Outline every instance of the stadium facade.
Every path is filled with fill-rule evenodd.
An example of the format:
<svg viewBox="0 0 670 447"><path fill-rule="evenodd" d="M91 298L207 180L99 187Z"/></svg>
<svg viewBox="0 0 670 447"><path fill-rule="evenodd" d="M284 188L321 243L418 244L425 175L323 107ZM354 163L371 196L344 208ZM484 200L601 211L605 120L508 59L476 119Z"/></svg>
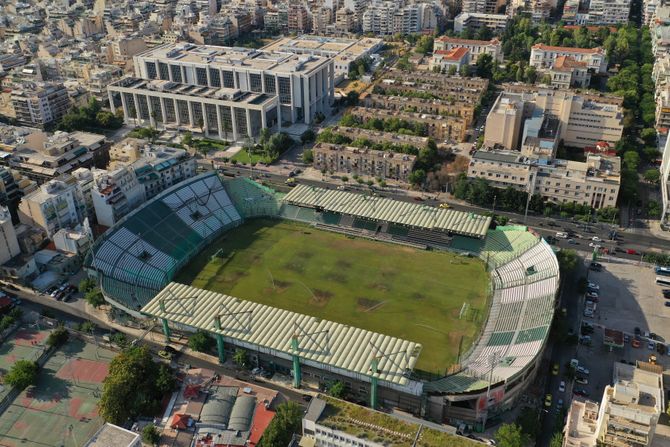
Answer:
<svg viewBox="0 0 670 447"><path fill-rule="evenodd" d="M161 320L164 332L206 330L216 338L220 361L224 361L237 348L246 349L253 362L292 376L296 388L305 380L323 383L340 379L354 397L375 407L380 405L399 408L435 421L480 426L511 407L536 373L552 322L559 279L558 263L550 245L524 226L490 228L490 217L381 198L299 185L284 196L245 178L223 179L211 171L190 179L167 190L124 218L97 240L85 264L91 276L97 278L107 302L136 316ZM175 274L213 240L225 232L255 217L274 217L304 222L325 230L415 247L455 251L482 258L490 275L490 312L476 343L459 357L458 365L445 365L444 377L424 377L413 370L422 349L431 349L414 342L320 319L173 282Z"/></svg>

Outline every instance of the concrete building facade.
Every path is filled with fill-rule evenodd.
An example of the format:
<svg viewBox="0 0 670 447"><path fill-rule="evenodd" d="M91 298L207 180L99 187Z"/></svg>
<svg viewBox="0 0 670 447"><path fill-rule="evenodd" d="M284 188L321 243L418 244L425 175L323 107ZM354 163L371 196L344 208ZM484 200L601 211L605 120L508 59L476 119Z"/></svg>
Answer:
<svg viewBox="0 0 670 447"><path fill-rule="evenodd" d="M14 227L12 223L12 219L8 209L5 207L0 206L0 266L21 253Z"/></svg>
<svg viewBox="0 0 670 447"><path fill-rule="evenodd" d="M536 44L531 49L531 53L529 65L534 67L540 71L551 69L554 65L557 59L562 56L567 56L578 62L585 62L588 69L595 73L606 73L608 60L605 51L601 48L594 48L590 49L582 48L570 48L566 47L550 46L543 44Z"/></svg>
<svg viewBox="0 0 670 447"><path fill-rule="evenodd" d="M82 223L86 215L86 204L76 184L69 184L59 180L51 180L35 191L25 196L19 205L19 218L22 223L44 229L50 239L59 230L65 228L71 228Z"/></svg>
<svg viewBox="0 0 670 447"><path fill-rule="evenodd" d="M44 128L44 126L58 121L69 111L71 104L67 89L61 84L55 83L51 84L47 83L25 83L12 91L11 100L17 121L21 124L33 127Z"/></svg>

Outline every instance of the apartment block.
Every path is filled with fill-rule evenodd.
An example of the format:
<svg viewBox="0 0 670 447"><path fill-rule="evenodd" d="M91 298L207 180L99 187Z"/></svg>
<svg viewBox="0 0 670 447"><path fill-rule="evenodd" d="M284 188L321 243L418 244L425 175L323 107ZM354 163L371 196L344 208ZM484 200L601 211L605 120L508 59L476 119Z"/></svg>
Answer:
<svg viewBox="0 0 670 447"><path fill-rule="evenodd" d="M121 167L111 171L96 171L94 175L95 176L94 187L91 192L93 204L98 224L108 227L112 226L132 210L145 201L144 187L139 181L133 169L129 167Z"/></svg>
<svg viewBox="0 0 670 447"><path fill-rule="evenodd" d="M474 77L446 76L442 74L430 72L406 72L396 70L386 73L386 78L377 86L388 94L394 92L421 93L456 102L463 102L475 105L479 104L488 87L488 80Z"/></svg>
<svg viewBox="0 0 670 447"><path fill-rule="evenodd" d="M462 0L462 11L468 13L477 13L496 14L505 6L506 2L503 0Z"/></svg>
<svg viewBox="0 0 670 447"><path fill-rule="evenodd" d="M468 178L485 178L493 186L501 188L511 187L537 194L550 201L557 203L575 202L588 205L594 208L615 207L620 187L620 158L588 153L586 162L580 162L556 159L532 158L515 151L495 151L478 151L473 154L468 170Z"/></svg>
<svg viewBox="0 0 670 447"><path fill-rule="evenodd" d="M588 18L585 24L592 25L611 25L626 24L629 19L632 1L630 0L591 0L589 4L588 13Z"/></svg>
<svg viewBox="0 0 670 447"><path fill-rule="evenodd" d="M655 127L658 133L665 135L667 134L670 127L670 86L667 86L659 91L657 89L656 110L655 112L656 116Z"/></svg>
<svg viewBox="0 0 670 447"><path fill-rule="evenodd" d="M438 14L442 14L438 6L433 3L413 3L407 4L389 1L383 1L375 0L367 6L362 15L362 29L364 33L372 33L376 35L409 34L430 30L432 32L437 24Z"/></svg>
<svg viewBox="0 0 670 447"><path fill-rule="evenodd" d="M109 87L110 103L117 107L122 106L127 122L155 123L159 121L177 126L202 127L203 132L224 139L224 133L233 133L234 139L257 136L262 128L300 123L310 124L317 113L329 114L334 95L334 62L330 58L250 49L183 44L158 46L134 57L136 77L122 80Z"/></svg>
<svg viewBox="0 0 670 447"><path fill-rule="evenodd" d="M592 48L592 49L551 46L540 44L535 44L531 49L531 54L529 64L540 71L551 69L554 65L557 59L562 56L570 57L574 61L586 63L586 67L594 73L606 73L607 69L607 57L603 48Z"/></svg>
<svg viewBox="0 0 670 447"><path fill-rule="evenodd" d="M12 217L7 208L0 206L0 265L4 264L21 253L16 234L12 221Z"/></svg>
<svg viewBox="0 0 670 447"><path fill-rule="evenodd" d="M386 179L391 179L406 183L416 161L416 156L389 151L382 151L324 143L317 143L313 148L314 161L313 165L315 169L339 173Z"/></svg>
<svg viewBox="0 0 670 447"><path fill-rule="evenodd" d="M71 228L81 224L86 217L86 203L76 183L67 183L63 180L57 179L48 182L35 191L23 197L19 205L19 219L23 224L42 228L50 239L59 230L65 228Z"/></svg>
<svg viewBox="0 0 670 447"><path fill-rule="evenodd" d="M422 113L427 113L436 115L455 116L459 116L465 119L467 125L471 125L474 119L475 104L436 99L427 99L403 96L396 96L382 95L373 93L366 96L363 102L367 107L371 107L390 110L403 111L412 111Z"/></svg>
<svg viewBox="0 0 670 447"><path fill-rule="evenodd" d="M388 143L402 145L410 145L420 149L424 147L429 143L429 138L425 137L373 130L340 126L327 127L320 132L327 130L335 134L347 136L353 140L360 139L370 140L374 143Z"/></svg>
<svg viewBox="0 0 670 447"><path fill-rule="evenodd" d="M107 164L109 144L103 135L84 132L68 132L58 131L52 134L41 131L37 131L24 136L22 143L17 144L4 160L0 160L0 164L4 163L14 171L41 184L64 174L71 173L78 168L95 166L102 167Z"/></svg>
<svg viewBox="0 0 670 447"><path fill-rule="evenodd" d="M16 119L19 124L40 128L52 123L58 122L71 108L71 104L67 89L63 84L55 83L24 83L12 90L11 100Z"/></svg>
<svg viewBox="0 0 670 447"><path fill-rule="evenodd" d="M510 19L508 15L504 14L495 14L472 12L462 12L454 18L454 30L456 33L460 33L467 29L476 32L485 27L490 29L495 34L500 34L506 29Z"/></svg>
<svg viewBox="0 0 670 447"><path fill-rule="evenodd" d="M434 42L434 52L462 48L468 49L470 56L470 64L475 65L480 55L484 54L488 54L492 57L493 61L499 62L503 62L503 55L501 42L496 38L489 40L491 41L474 40L455 38L447 36L438 37Z"/></svg>
<svg viewBox="0 0 670 447"><path fill-rule="evenodd" d="M595 447L597 444L597 429L599 409L599 404L595 402L581 400L573 399L568 412L566 424L564 430L564 436L563 447Z"/></svg>
<svg viewBox="0 0 670 447"><path fill-rule="evenodd" d="M461 142L465 141L467 126L465 119L458 117L427 114L408 112L387 110L375 108L355 107L349 112L352 116L365 122L371 119L384 119L382 120L395 119L403 120L413 123L421 123L426 126L427 136L431 137L437 140L447 140L457 142Z"/></svg>
<svg viewBox="0 0 670 447"><path fill-rule="evenodd" d="M580 148L595 147L598 142L603 141L613 147L620 140L623 130L623 118L624 114L622 98L600 94L596 95L579 93L572 91L529 86L524 84L505 84L504 91L497 99L487 117L484 146L489 147L497 147L515 150L519 148L520 140L526 120L540 111L544 116L556 118L560 123L558 139L562 139L566 146Z"/></svg>

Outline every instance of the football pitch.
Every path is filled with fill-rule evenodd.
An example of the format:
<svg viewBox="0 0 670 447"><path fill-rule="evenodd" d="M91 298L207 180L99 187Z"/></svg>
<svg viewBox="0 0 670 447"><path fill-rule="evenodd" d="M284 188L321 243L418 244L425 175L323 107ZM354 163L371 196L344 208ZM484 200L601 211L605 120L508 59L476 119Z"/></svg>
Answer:
<svg viewBox="0 0 670 447"><path fill-rule="evenodd" d="M488 275L481 260L457 255L449 252L427 251L399 245L368 240L320 230L293 221L254 219L226 233L182 270L175 280L183 283L252 301L421 343L423 347L416 369L440 375L457 361L459 349L466 350L476 338L488 312Z"/></svg>

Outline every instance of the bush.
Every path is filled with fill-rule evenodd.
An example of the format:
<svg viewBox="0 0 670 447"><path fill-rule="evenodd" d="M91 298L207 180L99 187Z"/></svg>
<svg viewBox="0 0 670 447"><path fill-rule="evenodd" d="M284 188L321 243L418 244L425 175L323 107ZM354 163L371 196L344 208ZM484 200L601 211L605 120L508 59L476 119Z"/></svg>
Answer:
<svg viewBox="0 0 670 447"><path fill-rule="evenodd" d="M0 320L0 332L2 332L10 328L16 321L16 319L9 315L4 315Z"/></svg>
<svg viewBox="0 0 670 447"><path fill-rule="evenodd" d="M143 428L141 437L143 442L154 446L158 444L160 440L160 433L156 427L156 426L152 424L148 424Z"/></svg>
<svg viewBox="0 0 670 447"><path fill-rule="evenodd" d="M59 326L51 332L47 338L46 343L49 347L56 348L61 346L66 343L69 337L69 333L63 326Z"/></svg>
<svg viewBox="0 0 670 447"><path fill-rule="evenodd" d="M94 279L90 278L83 278L79 283L79 284L78 288L80 292L84 293L88 292L92 290L96 287L96 283Z"/></svg>
<svg viewBox="0 0 670 447"><path fill-rule="evenodd" d="M194 334L190 337L188 342L188 346L195 351L200 352L208 352L212 350L216 341L211 337L209 333L201 330Z"/></svg>
<svg viewBox="0 0 670 447"><path fill-rule="evenodd" d="M105 302L104 298L100 289L94 288L85 293L84 298L87 303L96 308L97 308L104 304Z"/></svg>

